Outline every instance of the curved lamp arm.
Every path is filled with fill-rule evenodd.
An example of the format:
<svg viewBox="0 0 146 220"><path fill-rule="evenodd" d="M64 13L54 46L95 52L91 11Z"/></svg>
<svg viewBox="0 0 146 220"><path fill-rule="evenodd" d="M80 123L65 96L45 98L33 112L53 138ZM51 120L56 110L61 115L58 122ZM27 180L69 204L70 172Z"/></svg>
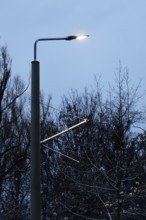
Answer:
<svg viewBox="0 0 146 220"><path fill-rule="evenodd" d="M78 39L79 40L84 39L90 36L88 35L72 35L70 36L58 38L41 38L36 40L34 44L34 61L36 61L37 57L37 43L40 41L55 41L56 39L56 41L60 40L64 40L68 41Z"/></svg>

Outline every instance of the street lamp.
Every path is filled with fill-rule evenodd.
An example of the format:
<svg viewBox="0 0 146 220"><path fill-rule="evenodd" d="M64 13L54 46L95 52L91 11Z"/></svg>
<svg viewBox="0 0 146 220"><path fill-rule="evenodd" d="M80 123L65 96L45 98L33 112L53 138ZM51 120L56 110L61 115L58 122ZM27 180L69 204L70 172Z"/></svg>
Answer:
<svg viewBox="0 0 146 220"><path fill-rule="evenodd" d="M34 61L31 62L32 66L31 85L31 220L40 220L41 218L41 202L40 177L41 173L40 168L40 68L39 61L37 61L37 43L40 41L53 41L64 40L68 41L78 39L83 39L87 37L89 37L89 35L71 35L73 36L69 36L61 38L41 38L36 40L34 44Z"/></svg>
<svg viewBox="0 0 146 220"><path fill-rule="evenodd" d="M40 41L56 41L63 40L67 41L74 40L82 40L90 36L88 35L73 35L69 36L60 38L41 38L36 40L34 44L34 60L36 60L37 56L37 43Z"/></svg>

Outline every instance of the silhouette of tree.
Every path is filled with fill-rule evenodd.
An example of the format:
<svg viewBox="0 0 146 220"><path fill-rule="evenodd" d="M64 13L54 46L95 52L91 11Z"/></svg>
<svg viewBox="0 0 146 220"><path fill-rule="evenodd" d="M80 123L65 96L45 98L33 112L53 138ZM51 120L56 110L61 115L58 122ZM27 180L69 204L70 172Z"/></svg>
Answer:
<svg viewBox="0 0 146 220"><path fill-rule="evenodd" d="M137 113L136 105L141 97L138 94L139 85L135 88L130 87L127 70L123 73L120 67L116 81L118 87L112 87L109 92L109 98L104 101L98 82L95 91L88 92L87 88L81 96L76 92L72 91L69 97L64 97L61 111L58 120L59 126L63 128L68 127L82 118L90 118L90 123L84 125L63 135L58 141L58 148L66 154L79 160L81 164L76 164L62 157L58 158L58 175L53 181L55 200L55 212L57 216L65 217L66 216L70 219L78 218L83 219L126 219L131 218L140 219L144 219L146 214L144 210L142 211L140 200L136 199L141 194L131 194L130 190L142 181L144 173L143 166L140 165L141 157L137 156L137 146L133 132L133 125L143 119L142 115Z"/></svg>
<svg viewBox="0 0 146 220"><path fill-rule="evenodd" d="M28 167L28 159L27 154L28 148L30 144L29 125L29 120L26 109L27 109L27 104L26 97L23 95L26 89L24 85L19 76L17 76L11 79L11 60L9 57L6 47L2 47L0 51L0 147L0 201L1 199L0 208L0 219L21 219L25 211L26 220L27 218L26 208L28 201L27 194L28 196L28 173L26 172Z"/></svg>

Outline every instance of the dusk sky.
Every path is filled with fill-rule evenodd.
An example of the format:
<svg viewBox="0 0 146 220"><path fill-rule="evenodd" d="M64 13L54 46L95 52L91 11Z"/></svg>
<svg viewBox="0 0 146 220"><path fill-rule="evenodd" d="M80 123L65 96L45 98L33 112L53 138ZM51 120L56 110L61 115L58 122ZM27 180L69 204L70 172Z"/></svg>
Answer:
<svg viewBox="0 0 146 220"><path fill-rule="evenodd" d="M41 89L46 95L50 93L53 97L53 104L58 106L61 102L61 97L72 89L76 89L81 93L85 87L90 87L94 85L94 76L102 78L102 84L106 87L109 82L112 83L119 65L119 59L124 67L128 67L129 75L133 84L137 84L141 79L142 91L146 90L146 0L69 0L0 0L0 45L7 45L9 53L12 59L12 75L20 74L25 83L29 81L31 69L31 62L33 59L33 47L35 40L39 38L56 37L64 37L75 34L89 34L91 37L83 41L61 41L39 42L37 52L37 57L40 62L41 70Z"/></svg>

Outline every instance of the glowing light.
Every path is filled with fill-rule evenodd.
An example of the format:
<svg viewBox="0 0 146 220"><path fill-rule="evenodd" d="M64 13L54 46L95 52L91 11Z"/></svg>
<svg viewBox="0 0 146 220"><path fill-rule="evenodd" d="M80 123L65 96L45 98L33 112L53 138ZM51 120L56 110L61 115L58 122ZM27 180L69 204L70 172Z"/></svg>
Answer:
<svg viewBox="0 0 146 220"><path fill-rule="evenodd" d="M78 40L82 40L90 36L88 35L77 35L76 38Z"/></svg>
<svg viewBox="0 0 146 220"><path fill-rule="evenodd" d="M72 35L67 37L64 39L69 41L72 40L82 40L90 36L88 35Z"/></svg>

